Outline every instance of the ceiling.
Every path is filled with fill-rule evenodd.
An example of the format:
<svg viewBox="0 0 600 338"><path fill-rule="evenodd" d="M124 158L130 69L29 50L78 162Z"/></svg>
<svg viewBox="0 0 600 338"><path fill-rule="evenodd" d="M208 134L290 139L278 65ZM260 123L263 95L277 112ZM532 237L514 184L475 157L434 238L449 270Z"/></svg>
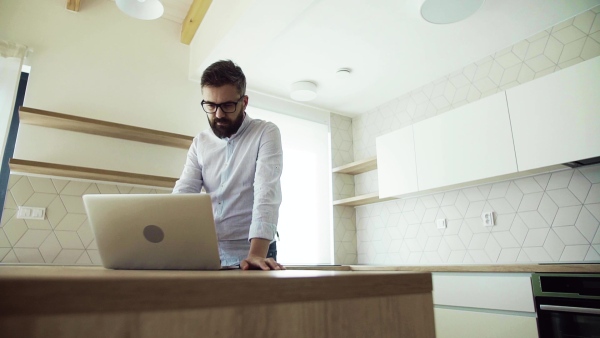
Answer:
<svg viewBox="0 0 600 338"><path fill-rule="evenodd" d="M461 22L445 25L434 25L420 18L419 11L422 0L214 0L191 43L190 62L190 79L198 81L203 70L214 61L221 59L231 59L242 67L247 77L249 90L289 99L289 87L294 81L308 80L318 84L318 97L306 104L352 117L365 113L388 101L481 59L599 4L600 0L486 0L478 12ZM165 19L182 22L192 0L162 0L165 6ZM353 71L349 77L340 80L335 73L340 68L349 68Z"/></svg>

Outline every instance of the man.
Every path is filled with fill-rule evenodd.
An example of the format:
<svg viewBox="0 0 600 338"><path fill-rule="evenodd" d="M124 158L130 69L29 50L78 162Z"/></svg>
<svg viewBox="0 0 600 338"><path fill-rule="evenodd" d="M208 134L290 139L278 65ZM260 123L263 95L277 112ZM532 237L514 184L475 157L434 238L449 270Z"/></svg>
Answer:
<svg viewBox="0 0 600 338"><path fill-rule="evenodd" d="M246 94L246 79L240 67L229 60L215 62L204 71L201 79L202 107L207 116L211 128L201 132L194 139L188 153L186 162L181 176L174 188L173 193L199 193L202 188L211 196L219 245L219 251L222 265L239 265L243 269L281 270L285 268L276 262L276 249L274 240L281 201L280 177L282 170L282 153L280 130L273 123L251 118L244 112L249 102Z"/></svg>

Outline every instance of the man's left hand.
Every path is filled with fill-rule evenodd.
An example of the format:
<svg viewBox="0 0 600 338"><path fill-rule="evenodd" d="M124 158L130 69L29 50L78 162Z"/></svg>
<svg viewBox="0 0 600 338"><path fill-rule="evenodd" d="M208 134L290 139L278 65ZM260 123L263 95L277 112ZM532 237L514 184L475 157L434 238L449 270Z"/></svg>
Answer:
<svg viewBox="0 0 600 338"><path fill-rule="evenodd" d="M243 270L252 270L250 269L259 270L285 270L284 266L278 263L272 258L266 258L258 256L250 255L240 263L240 268Z"/></svg>

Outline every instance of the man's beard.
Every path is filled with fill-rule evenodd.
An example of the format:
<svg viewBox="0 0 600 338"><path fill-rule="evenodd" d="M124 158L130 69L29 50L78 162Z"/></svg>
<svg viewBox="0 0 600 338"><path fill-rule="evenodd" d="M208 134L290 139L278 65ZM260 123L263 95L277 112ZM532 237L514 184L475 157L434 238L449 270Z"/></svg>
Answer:
<svg viewBox="0 0 600 338"><path fill-rule="evenodd" d="M212 122L208 119L209 124L215 135L220 138L228 138L235 134L243 123L245 112L242 112L232 123L229 119L223 118L220 119L215 116ZM217 125L217 122L221 122L225 125Z"/></svg>

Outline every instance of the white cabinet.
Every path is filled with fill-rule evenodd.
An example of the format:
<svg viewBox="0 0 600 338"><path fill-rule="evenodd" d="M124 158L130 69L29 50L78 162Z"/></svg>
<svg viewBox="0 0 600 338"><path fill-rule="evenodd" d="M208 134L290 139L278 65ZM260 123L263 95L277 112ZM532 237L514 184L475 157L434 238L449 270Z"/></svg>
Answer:
<svg viewBox="0 0 600 338"><path fill-rule="evenodd" d="M509 117L505 94L502 92L448 112L379 137L376 140L380 197L403 196L413 193L436 189L446 189L463 183L492 178L504 175L515 173L517 169Z"/></svg>
<svg viewBox="0 0 600 338"><path fill-rule="evenodd" d="M416 164L418 175L418 186L420 191L436 188L446 187L462 183L484 179L516 172L517 170L510 123L505 94L501 92L448 112L414 124L414 137L416 156Z"/></svg>
<svg viewBox="0 0 600 338"><path fill-rule="evenodd" d="M507 94L519 172L563 163L600 156L600 58L594 58L508 90Z"/></svg>
<svg viewBox="0 0 600 338"><path fill-rule="evenodd" d="M436 338L521 337L538 337L534 303L530 274L514 273L434 273L432 277Z"/></svg>
<svg viewBox="0 0 600 338"><path fill-rule="evenodd" d="M413 130L413 126L409 126L376 138L377 159L379 190L379 197L383 198L406 194L418 191Z"/></svg>
<svg viewBox="0 0 600 338"><path fill-rule="evenodd" d="M491 309L511 311L535 312L530 274L508 273L504 274L500 273L434 273L432 278L433 282L433 292L434 304L438 305L455 306L474 308Z"/></svg>
<svg viewBox="0 0 600 338"><path fill-rule="evenodd" d="M535 317L529 317L505 314L446 308L434 308L435 325L436 335L437 338L506 338L510 337L529 338L538 338L537 326Z"/></svg>

